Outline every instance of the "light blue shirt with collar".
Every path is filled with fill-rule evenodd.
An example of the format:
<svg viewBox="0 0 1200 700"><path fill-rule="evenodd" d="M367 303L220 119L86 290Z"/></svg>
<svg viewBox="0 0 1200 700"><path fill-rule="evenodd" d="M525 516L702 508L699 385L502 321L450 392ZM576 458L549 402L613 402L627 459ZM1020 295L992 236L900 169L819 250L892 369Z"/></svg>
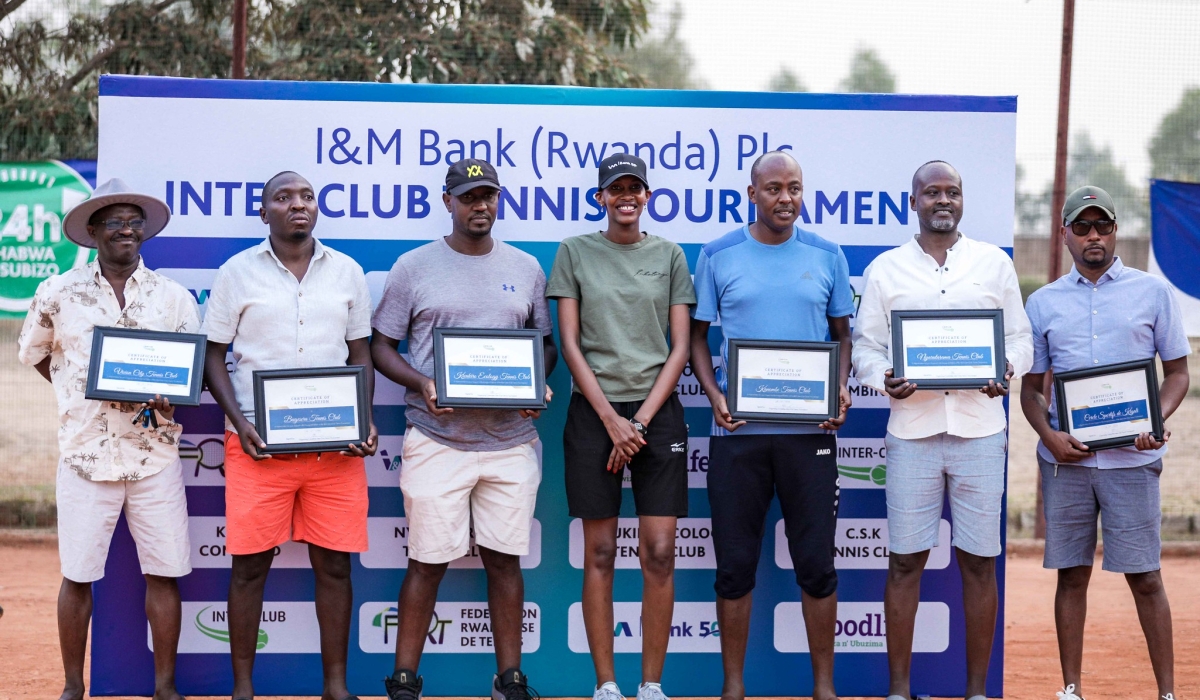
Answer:
<svg viewBox="0 0 1200 700"><path fill-rule="evenodd" d="M1112 264L1094 285L1073 266L1069 274L1034 292L1028 299L1026 311L1032 326L1034 353L1032 373L1063 372L1101 365L1147 359L1156 355L1166 362L1191 354L1177 301L1164 279L1126 266L1115 257ZM1080 461L1079 465L1105 469L1141 466L1159 460L1166 452L1166 446L1153 451L1140 451L1131 446L1100 451ZM1058 429L1056 397L1052 396L1049 410L1051 427ZM1048 449L1039 441L1038 454L1051 464L1055 461Z"/></svg>

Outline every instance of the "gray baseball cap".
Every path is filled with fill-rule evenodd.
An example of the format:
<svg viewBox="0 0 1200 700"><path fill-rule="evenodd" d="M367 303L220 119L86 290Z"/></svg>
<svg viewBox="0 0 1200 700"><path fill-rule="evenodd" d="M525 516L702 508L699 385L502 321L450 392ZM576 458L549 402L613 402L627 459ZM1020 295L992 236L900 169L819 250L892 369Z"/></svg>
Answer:
<svg viewBox="0 0 1200 700"><path fill-rule="evenodd" d="M1070 223L1086 209L1092 207L1099 208L1112 219L1116 221L1115 206L1111 197L1105 190L1094 186L1084 186L1067 195L1062 212L1062 220L1066 223Z"/></svg>

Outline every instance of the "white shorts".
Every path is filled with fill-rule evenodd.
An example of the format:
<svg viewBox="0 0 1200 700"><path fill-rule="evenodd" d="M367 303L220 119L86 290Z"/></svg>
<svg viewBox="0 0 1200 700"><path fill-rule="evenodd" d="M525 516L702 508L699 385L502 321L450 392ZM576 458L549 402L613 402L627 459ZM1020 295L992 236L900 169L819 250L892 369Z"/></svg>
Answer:
<svg viewBox="0 0 1200 700"><path fill-rule="evenodd" d="M472 523L476 545L499 552L519 556L528 555L533 516L541 475L534 441L499 451L465 451L442 445L410 426L403 444L400 483L409 530L408 541L408 558L427 564L446 563L468 554Z"/></svg>
<svg viewBox="0 0 1200 700"><path fill-rule="evenodd" d="M88 481L60 462L56 486L59 550L62 574L69 581L88 583L102 578L113 533L122 509L135 542L143 574L167 577L180 577L191 573L187 507L180 460L176 460L160 472L137 481Z"/></svg>

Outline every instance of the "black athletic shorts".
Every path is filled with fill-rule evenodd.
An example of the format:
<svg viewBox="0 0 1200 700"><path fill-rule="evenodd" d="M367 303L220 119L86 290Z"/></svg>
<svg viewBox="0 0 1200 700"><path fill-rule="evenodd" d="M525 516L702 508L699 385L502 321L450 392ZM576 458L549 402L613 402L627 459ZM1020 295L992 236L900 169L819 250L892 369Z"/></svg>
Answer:
<svg viewBox="0 0 1200 700"><path fill-rule="evenodd" d="M586 519L604 519L618 516L622 499L624 468L616 473L605 470L613 444L601 419L583 395L574 391L570 400L564 433L565 480L570 517ZM683 409L677 394L671 395L647 426L646 442L628 465L637 515L687 517L688 508L687 431ZM610 403L622 418L631 419L641 407L642 401Z"/></svg>
<svg viewBox="0 0 1200 700"><path fill-rule="evenodd" d="M834 564L834 548L839 496L836 437L828 434L755 434L711 437L707 487L712 519L712 532L717 568L715 590L722 599L738 599L753 591L770 502L778 492L790 553L799 587L813 597L824 598L837 591L837 575Z"/></svg>

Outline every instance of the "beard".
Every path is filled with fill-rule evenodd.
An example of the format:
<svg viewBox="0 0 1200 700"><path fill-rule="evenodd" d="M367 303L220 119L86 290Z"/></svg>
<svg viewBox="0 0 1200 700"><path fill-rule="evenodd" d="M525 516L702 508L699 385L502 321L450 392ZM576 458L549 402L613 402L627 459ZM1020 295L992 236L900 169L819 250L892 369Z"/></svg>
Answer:
<svg viewBox="0 0 1200 700"><path fill-rule="evenodd" d="M946 232L953 231L957 224L952 220L941 219L935 218L930 222L929 227L932 230L942 232Z"/></svg>

